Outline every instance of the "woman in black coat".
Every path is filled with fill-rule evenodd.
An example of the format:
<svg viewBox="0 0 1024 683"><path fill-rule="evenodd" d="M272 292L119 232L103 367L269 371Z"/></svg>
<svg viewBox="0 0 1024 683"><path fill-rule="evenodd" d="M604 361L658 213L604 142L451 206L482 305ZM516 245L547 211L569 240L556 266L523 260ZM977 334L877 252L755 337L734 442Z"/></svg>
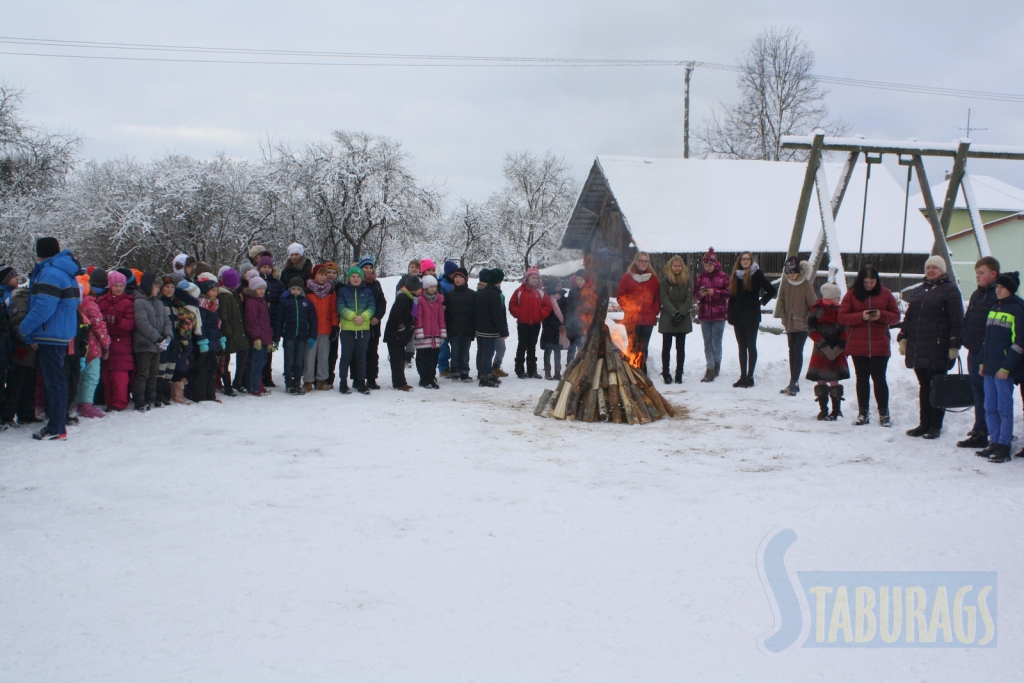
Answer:
<svg viewBox="0 0 1024 683"><path fill-rule="evenodd" d="M931 383L934 376L947 374L959 354L963 307L962 296L957 286L947 274L945 261L940 256L932 256L926 262L924 283L909 292L909 305L901 331L897 338L901 355L905 355L906 367L913 369L919 381L919 399L920 421L918 426L906 432L911 436L935 439L940 435L945 411L933 407L930 402Z"/></svg>
<svg viewBox="0 0 1024 683"><path fill-rule="evenodd" d="M750 252L742 252L736 260L730 279L730 296L728 304L727 321L733 326L739 349L739 357L741 377L733 386L739 388L754 387L753 377L757 359L756 341L761 319L761 308L777 295L777 290L759 268Z"/></svg>

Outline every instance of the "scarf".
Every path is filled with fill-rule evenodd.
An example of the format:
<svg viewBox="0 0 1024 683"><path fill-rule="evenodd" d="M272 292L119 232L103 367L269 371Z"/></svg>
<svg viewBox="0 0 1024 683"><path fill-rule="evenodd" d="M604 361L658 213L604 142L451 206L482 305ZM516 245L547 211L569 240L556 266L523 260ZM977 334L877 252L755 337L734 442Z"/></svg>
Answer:
<svg viewBox="0 0 1024 683"><path fill-rule="evenodd" d="M204 296L200 298L199 303L199 307L210 312L217 312L219 305L219 300L215 299L211 299L208 297Z"/></svg>
<svg viewBox="0 0 1024 683"><path fill-rule="evenodd" d="M377 280L377 276L375 271L367 276L364 272L364 283L371 284Z"/></svg>
<svg viewBox="0 0 1024 683"><path fill-rule="evenodd" d="M562 325L564 325L564 317L556 300L554 295L548 294L550 300L553 313Z"/></svg>
<svg viewBox="0 0 1024 683"><path fill-rule="evenodd" d="M744 280L746 272L745 269L735 270L736 277L740 280ZM758 263L753 263L751 267L751 274L756 273L759 269Z"/></svg>
<svg viewBox="0 0 1024 683"><path fill-rule="evenodd" d="M439 296L439 293L435 293L432 295L425 292L421 295L423 296L429 301L432 303L436 302Z"/></svg>
<svg viewBox="0 0 1024 683"><path fill-rule="evenodd" d="M306 284L311 293L322 299L326 298L331 292L333 288L333 284L328 281L321 285L317 283L314 279L311 278L307 280Z"/></svg>
<svg viewBox="0 0 1024 683"><path fill-rule="evenodd" d="M631 276L636 282L641 283L647 282L653 275L652 271L648 270L648 271L642 274L631 270L630 273Z"/></svg>

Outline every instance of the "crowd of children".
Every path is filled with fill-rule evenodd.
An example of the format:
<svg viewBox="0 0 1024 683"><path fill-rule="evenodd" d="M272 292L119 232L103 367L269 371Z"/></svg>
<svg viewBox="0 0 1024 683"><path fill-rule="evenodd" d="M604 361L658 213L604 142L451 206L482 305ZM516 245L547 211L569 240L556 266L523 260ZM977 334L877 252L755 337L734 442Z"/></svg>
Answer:
<svg viewBox="0 0 1024 683"><path fill-rule="evenodd" d="M571 362L583 339L597 299L590 274L583 269L570 276L568 293L560 280L530 268L506 304L501 269L482 269L475 290L465 269L447 260L440 276L432 259L413 260L399 282L390 315L372 256L365 256L346 270L331 262L312 264L301 244L289 244L283 265L262 245L253 246L239 267L213 267L183 253L175 257L167 275L122 268L83 267L52 237L37 241L37 264L25 288L13 266L0 268L0 430L48 419L37 439L65 439L67 425L116 410L146 411L176 403L219 401L218 394L264 396L275 386L270 370L273 354L281 350L286 391L296 396L337 387L342 394L380 390L378 345L387 345L394 389L411 392L405 373L415 363L420 388L440 389L439 378L471 383L470 347L476 342L476 378L482 388L500 386L509 312L517 321L516 376L561 380L563 350ZM898 345L921 382L921 423L907 435L937 438L943 419L928 397L933 379L949 370L964 345L975 398L975 428L958 446L979 448L978 455L999 463L1011 459L1013 386L1024 381L1024 344L1017 336L1016 320L1024 314L1017 273L1000 273L998 261L986 256L976 264L977 288L964 315L960 294L939 257L931 257L922 286L911 291ZM881 426L891 426L885 372L891 345L889 329L900 322L900 309L872 266L863 267L845 298L837 285L826 283L815 294L809 265L790 258L785 265L776 312L789 336L791 381L781 394L797 395L806 339L813 341L806 379L813 381L819 421L842 418L843 380L850 378L849 356L857 374L858 425L869 424L870 389L873 383ZM663 375L666 383L682 382L686 337L695 321L703 327L707 367L703 381L715 381L721 366L721 333L727 318L738 331L742 378L733 386L752 387L760 306L777 293L745 251L727 277L711 249L694 284L681 257L669 259L662 278L653 277L648 254L640 252L618 288L633 349L644 354L655 323L663 336ZM544 376L539 375L537 345L543 350ZM670 374L672 344L676 345L676 374ZM745 295L753 315L740 315Z"/></svg>

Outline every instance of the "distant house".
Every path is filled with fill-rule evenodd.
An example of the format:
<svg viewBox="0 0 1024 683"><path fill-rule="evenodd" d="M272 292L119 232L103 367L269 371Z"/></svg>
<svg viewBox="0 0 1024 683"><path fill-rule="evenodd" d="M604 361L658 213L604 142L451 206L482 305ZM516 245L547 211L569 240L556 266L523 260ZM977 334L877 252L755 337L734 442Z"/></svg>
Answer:
<svg viewBox="0 0 1024 683"><path fill-rule="evenodd" d="M1024 271L1024 190L1008 184L992 177L970 174L971 184L993 256L999 260L1002 268L1007 271ZM973 265L980 256L962 191L957 196L947 234L947 240L956 273L965 293L971 290L974 279ZM947 183L943 182L932 187L932 194L939 210L947 189ZM923 212L924 204L920 194L911 199L911 204Z"/></svg>
<svg viewBox="0 0 1024 683"><path fill-rule="evenodd" d="M601 156L596 159L575 206L562 241L563 248L582 249L589 266L603 279L615 285L638 250L650 252L657 273L672 255L681 254L693 270L699 267L701 256L713 246L727 270L741 251L752 251L762 270L773 279L781 275L805 172L805 164L763 161L677 159ZM861 254L861 222L864 187L863 164L854 171L836 222L845 267L852 277L861 262L871 262L882 272L898 272L902 250L906 285L921 275L934 241L931 229L920 213L911 210L907 218L906 245L901 249L906 198L902 187L882 165L873 168ZM811 204L801 244L801 256L807 258L820 229L816 197ZM826 176L833 186L840 173L841 163L825 163Z"/></svg>

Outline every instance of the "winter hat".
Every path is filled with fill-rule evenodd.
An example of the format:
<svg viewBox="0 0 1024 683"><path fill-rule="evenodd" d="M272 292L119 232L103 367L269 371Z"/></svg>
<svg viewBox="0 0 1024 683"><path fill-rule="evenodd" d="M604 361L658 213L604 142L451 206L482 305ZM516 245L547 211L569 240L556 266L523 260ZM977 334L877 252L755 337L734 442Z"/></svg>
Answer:
<svg viewBox="0 0 1024 683"><path fill-rule="evenodd" d="M945 260L941 257L937 255L933 255L925 261L925 268L932 266L939 268L944 275L947 271Z"/></svg>
<svg viewBox="0 0 1024 683"><path fill-rule="evenodd" d="M262 245L253 245L248 251L248 255L250 260L254 260L262 254L267 251L266 247Z"/></svg>
<svg viewBox="0 0 1024 683"><path fill-rule="evenodd" d="M481 282L487 282L488 275L490 271L486 268L482 268L478 274L478 280Z"/></svg>
<svg viewBox="0 0 1024 683"><path fill-rule="evenodd" d="M783 270L783 274L796 274L800 272L799 264L798 260L795 256L793 257L789 257L785 262Z"/></svg>
<svg viewBox="0 0 1024 683"><path fill-rule="evenodd" d="M223 275L223 274L226 270L230 269L230 266L223 265L225 266L222 266L218 269L217 274L218 278Z"/></svg>
<svg viewBox="0 0 1024 683"><path fill-rule="evenodd" d="M173 281L176 286L182 283L185 279L182 274L177 272L173 272L165 276L165 279L169 278Z"/></svg>
<svg viewBox="0 0 1024 683"><path fill-rule="evenodd" d="M839 299L841 295L839 287L835 284L826 282L821 286L820 291L822 299L831 300Z"/></svg>
<svg viewBox="0 0 1024 683"><path fill-rule="evenodd" d="M248 279L249 287L254 293L258 289L267 287L267 283L263 278L259 276L256 276Z"/></svg>
<svg viewBox="0 0 1024 683"><path fill-rule="evenodd" d="M91 290L89 278L89 274L84 274L75 277L79 284L81 293L81 297L87 296ZM0 271L0 277L2 277L2 271ZM2 280L0 280L0 284L4 284Z"/></svg>
<svg viewBox="0 0 1024 683"><path fill-rule="evenodd" d="M149 296L151 289L157 278L156 274L147 272L142 275L140 284L140 288L144 296Z"/></svg>
<svg viewBox="0 0 1024 683"><path fill-rule="evenodd" d="M130 268L118 268L116 271L125 277L126 287L129 289L133 289L137 287L138 282L134 273ZM109 282L109 275L108 280Z"/></svg>
<svg viewBox="0 0 1024 683"><path fill-rule="evenodd" d="M213 268L213 266L204 262L199 262L196 267L196 273L198 274L205 273L216 274Z"/></svg>
<svg viewBox="0 0 1024 683"><path fill-rule="evenodd" d="M468 280L468 273L465 268L460 266L453 271L449 274L453 279L455 275L461 275Z"/></svg>
<svg viewBox="0 0 1024 683"><path fill-rule="evenodd" d="M1018 291L1020 284L1020 276L1018 271L1002 273L996 278L996 284L1004 287L1014 294Z"/></svg>
<svg viewBox="0 0 1024 683"><path fill-rule="evenodd" d="M368 254L361 256L358 262L358 266L360 269L368 265L375 268L375 259L373 255Z"/></svg>
<svg viewBox="0 0 1024 683"><path fill-rule="evenodd" d="M245 280L250 281L254 278L260 277L259 271L253 269L246 272L244 276Z"/></svg>
<svg viewBox="0 0 1024 683"><path fill-rule="evenodd" d="M363 272L359 266L355 265L348 269L346 276L346 283L350 277L354 274L358 275L362 279L364 275Z"/></svg>
<svg viewBox="0 0 1024 683"><path fill-rule="evenodd" d="M107 272L103 269L98 267L93 269L89 276L90 285L92 290L102 291L108 286L107 281Z"/></svg>
<svg viewBox="0 0 1024 683"><path fill-rule="evenodd" d="M17 275L16 271L13 266L8 266L0 266L0 285L6 284L8 280Z"/></svg>
<svg viewBox="0 0 1024 683"><path fill-rule="evenodd" d="M177 288L185 292L194 298L198 299L201 293L199 287L193 283L186 280L183 280L177 284Z"/></svg>
<svg viewBox="0 0 1024 683"><path fill-rule="evenodd" d="M61 250L57 238L53 237L40 237L36 243L36 255L40 258L50 258L59 254Z"/></svg>
<svg viewBox="0 0 1024 683"><path fill-rule="evenodd" d="M140 283L144 272L138 269L133 268L130 269L133 274L136 283Z"/></svg>
<svg viewBox="0 0 1024 683"><path fill-rule="evenodd" d="M702 263L707 264L707 263L718 264L718 256L712 246L704 255L702 258Z"/></svg>
<svg viewBox="0 0 1024 683"><path fill-rule="evenodd" d="M233 290L238 287L240 280L240 275L232 268L228 267L223 269L220 276L220 280L225 287Z"/></svg>
<svg viewBox="0 0 1024 683"><path fill-rule="evenodd" d="M288 288L299 287L297 288L304 289L306 285L300 277L293 277L288 284Z"/></svg>
<svg viewBox="0 0 1024 683"><path fill-rule="evenodd" d="M420 262L420 266L421 272L432 269L436 269L435 263L432 259L428 258L423 258Z"/></svg>
<svg viewBox="0 0 1024 683"><path fill-rule="evenodd" d="M411 275L405 279L405 288L412 292L417 292L423 289L423 280L421 280L419 275Z"/></svg>
<svg viewBox="0 0 1024 683"><path fill-rule="evenodd" d="M427 275L429 276L422 277L422 285L424 289L439 285L436 277Z"/></svg>
<svg viewBox="0 0 1024 683"><path fill-rule="evenodd" d="M196 279L197 283L207 282L207 281L217 283L217 277L211 272L202 272Z"/></svg>
<svg viewBox="0 0 1024 683"><path fill-rule="evenodd" d="M127 285L127 279L124 274L116 270L108 273L107 278L107 286L110 287L119 283Z"/></svg>
<svg viewBox="0 0 1024 683"><path fill-rule="evenodd" d="M445 275L450 277L453 273L457 270L458 266L455 262L447 259L443 265L443 271Z"/></svg>
<svg viewBox="0 0 1024 683"><path fill-rule="evenodd" d="M488 276L486 281L490 284L496 285L501 283L504 279L505 275L502 269L498 268L488 270Z"/></svg>
<svg viewBox="0 0 1024 683"><path fill-rule="evenodd" d="M260 268L264 266L268 266L273 267L274 263L272 256L268 255L263 255L258 258L257 264L257 268Z"/></svg>
<svg viewBox="0 0 1024 683"><path fill-rule="evenodd" d="M200 292L204 294L212 290L218 289L219 287L215 279L208 279L206 280L202 280L198 285Z"/></svg>
<svg viewBox="0 0 1024 683"><path fill-rule="evenodd" d="M531 267L527 270L522 282L526 282L528 278L532 275L536 275L540 278L540 270L536 267Z"/></svg>
<svg viewBox="0 0 1024 683"><path fill-rule="evenodd" d="M304 248L301 244L297 243L291 243L287 248L287 254L289 257L293 255L297 255L304 256Z"/></svg>
<svg viewBox="0 0 1024 683"><path fill-rule="evenodd" d="M166 274L162 276L161 283L161 287L165 286L169 284L176 286L179 281L178 276L171 274Z"/></svg>

